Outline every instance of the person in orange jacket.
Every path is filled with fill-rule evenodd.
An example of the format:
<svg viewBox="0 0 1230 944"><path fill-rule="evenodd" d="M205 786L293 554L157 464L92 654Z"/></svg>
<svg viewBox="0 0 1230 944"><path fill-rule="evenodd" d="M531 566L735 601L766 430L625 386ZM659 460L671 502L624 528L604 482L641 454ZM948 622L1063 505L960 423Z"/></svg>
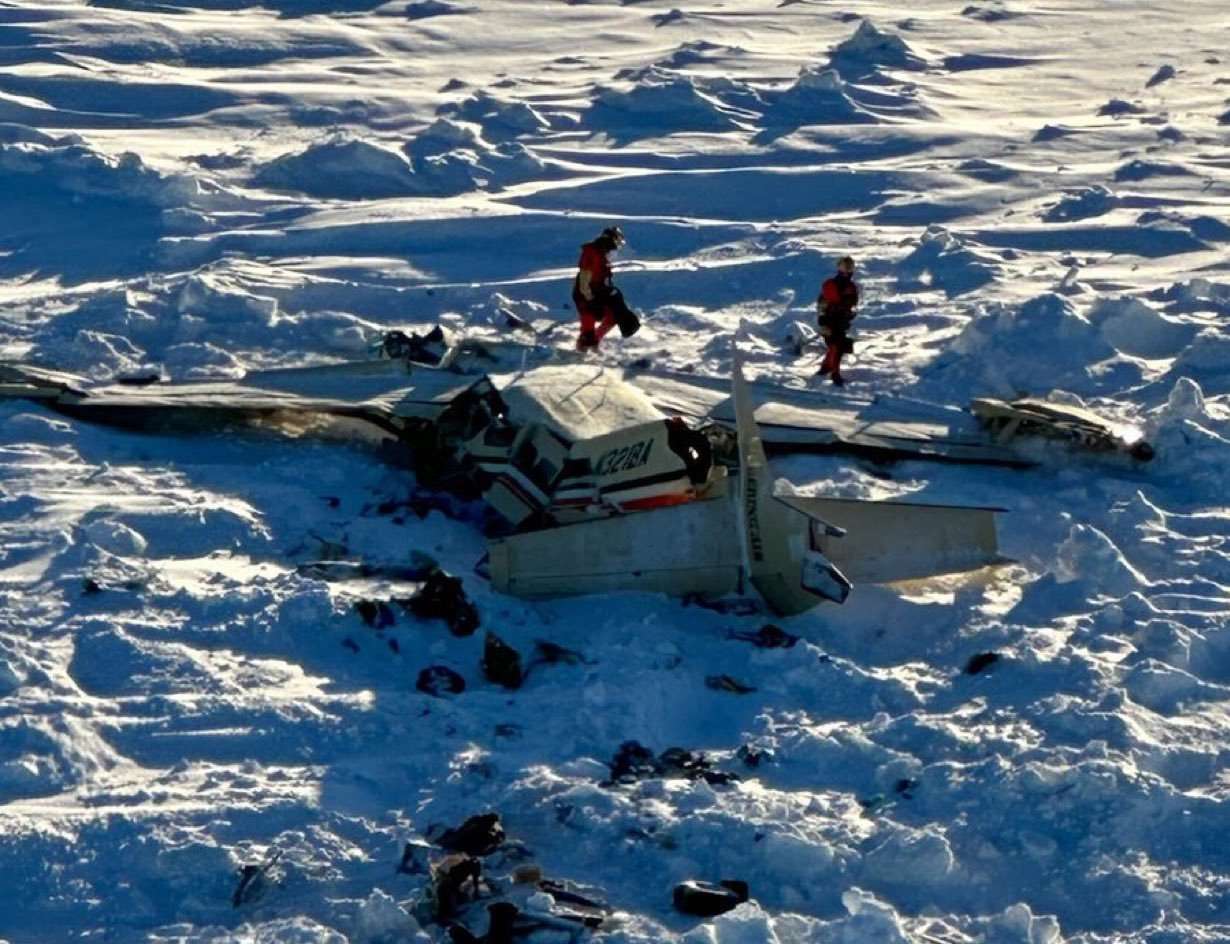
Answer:
<svg viewBox="0 0 1230 944"><path fill-rule="evenodd" d="M580 350L596 348L604 336L615 326L619 312L617 291L612 284L612 269L608 256L625 243L624 233L617 227L607 227L594 240L583 245L572 290L572 298L580 317L580 331L576 346Z"/></svg>
<svg viewBox="0 0 1230 944"><path fill-rule="evenodd" d="M847 255L839 260L835 275L824 281L817 299L818 322L820 331L826 343L826 350L818 375L830 375L832 383L838 386L844 385L845 381L840 369L842 355L853 350L853 344L847 333L855 316L855 309L859 302L859 289L853 278L855 264L853 258Z"/></svg>

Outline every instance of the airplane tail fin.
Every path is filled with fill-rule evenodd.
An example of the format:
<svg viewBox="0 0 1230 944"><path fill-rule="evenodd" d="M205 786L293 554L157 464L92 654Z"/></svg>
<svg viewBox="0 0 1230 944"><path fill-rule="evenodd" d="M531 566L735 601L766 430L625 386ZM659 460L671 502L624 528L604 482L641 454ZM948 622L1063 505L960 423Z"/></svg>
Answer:
<svg viewBox="0 0 1230 944"><path fill-rule="evenodd" d="M770 471L742 369L742 361L736 348L732 372L732 398L737 425L740 466L741 533L744 568L755 588L776 612L788 615L808 610L822 598L843 602L853 584L811 540L812 522L806 512L800 513L781 502L774 494Z"/></svg>

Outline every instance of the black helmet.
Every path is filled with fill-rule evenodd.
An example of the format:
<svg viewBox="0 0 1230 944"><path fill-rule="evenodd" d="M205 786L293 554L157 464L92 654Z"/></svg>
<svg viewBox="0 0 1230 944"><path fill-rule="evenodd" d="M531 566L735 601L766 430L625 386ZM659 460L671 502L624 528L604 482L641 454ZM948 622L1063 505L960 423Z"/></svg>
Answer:
<svg viewBox="0 0 1230 944"><path fill-rule="evenodd" d="M604 229L601 234L602 237L607 239L617 248L625 243L626 239L621 229L617 226L611 226Z"/></svg>

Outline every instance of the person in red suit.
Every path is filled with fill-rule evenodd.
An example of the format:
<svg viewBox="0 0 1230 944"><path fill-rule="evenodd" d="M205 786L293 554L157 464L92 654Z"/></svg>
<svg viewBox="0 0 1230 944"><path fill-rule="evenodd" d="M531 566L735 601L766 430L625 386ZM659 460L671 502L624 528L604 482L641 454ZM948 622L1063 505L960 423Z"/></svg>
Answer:
<svg viewBox="0 0 1230 944"><path fill-rule="evenodd" d="M835 275L824 281L817 299L818 321L820 332L826 342L826 350L818 375L829 375L833 384L840 386L845 383L840 367L843 354L851 352L854 346L848 335L849 328L855 316L855 309L859 302L859 289L853 278L855 264L853 258L847 255L839 260Z"/></svg>
<svg viewBox="0 0 1230 944"><path fill-rule="evenodd" d="M625 243L625 238L619 227L607 227L594 240L583 245L572 290L572 297L580 318L580 331L576 346L580 350L596 348L601 340L616 324L618 312L617 305L618 293L612 283L612 272L609 255Z"/></svg>

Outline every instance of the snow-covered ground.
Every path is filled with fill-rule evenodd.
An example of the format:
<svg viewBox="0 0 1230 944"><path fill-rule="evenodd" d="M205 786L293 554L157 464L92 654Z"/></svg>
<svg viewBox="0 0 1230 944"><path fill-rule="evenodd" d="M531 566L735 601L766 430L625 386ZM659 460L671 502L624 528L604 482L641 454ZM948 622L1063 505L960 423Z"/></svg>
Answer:
<svg viewBox="0 0 1230 944"><path fill-rule="evenodd" d="M614 222L628 234L616 277L647 326L603 355L725 376L736 332L752 375L788 385L814 384L815 356L791 357L782 342L842 253L855 255L864 292L849 396L885 393L963 407L973 396L1050 395L1146 426L1158 457L1144 467L1047 446L1029 471L794 457L774 469L802 492L1002 505L1000 549L1016 562L981 576L895 589L857 586L848 602L775 623L802 639L791 648L758 648L742 638L771 620L634 594L529 603L495 595L475 569L485 542L474 523L415 505L412 476L358 446L265 435L151 435L87 426L23 401L0 401L0 932L5 941L438 941L443 929L411 916L428 883L416 860L399 872L404 848L489 809L547 876L585 886L615 910L594 940L699 944L1206 942L1230 940L1230 620L1230 255L1230 57L1223 0L825 2L821 0L89 0L0 0L0 356L104 379L153 373L180 379L363 357L389 327L494 336L507 313L559 324L548 342L568 347L574 328L568 288L580 244ZM356 604L412 595L417 585L385 576L427 555L462 578L484 626L467 639L393 609L393 625L369 627ZM625 741L702 753L726 778L649 777L604 787ZM489 683L478 667L487 630L529 656L543 640L574 653L536 667L515 692ZM676 912L670 890L683 879L747 881L752 901L709 921ZM261 894L233 905L239 869L281 850ZM342 582L304 565L328 556L363 559L377 575ZM467 690L435 698L414 687L431 664L459 672ZM709 688L723 674L753 691Z"/></svg>

